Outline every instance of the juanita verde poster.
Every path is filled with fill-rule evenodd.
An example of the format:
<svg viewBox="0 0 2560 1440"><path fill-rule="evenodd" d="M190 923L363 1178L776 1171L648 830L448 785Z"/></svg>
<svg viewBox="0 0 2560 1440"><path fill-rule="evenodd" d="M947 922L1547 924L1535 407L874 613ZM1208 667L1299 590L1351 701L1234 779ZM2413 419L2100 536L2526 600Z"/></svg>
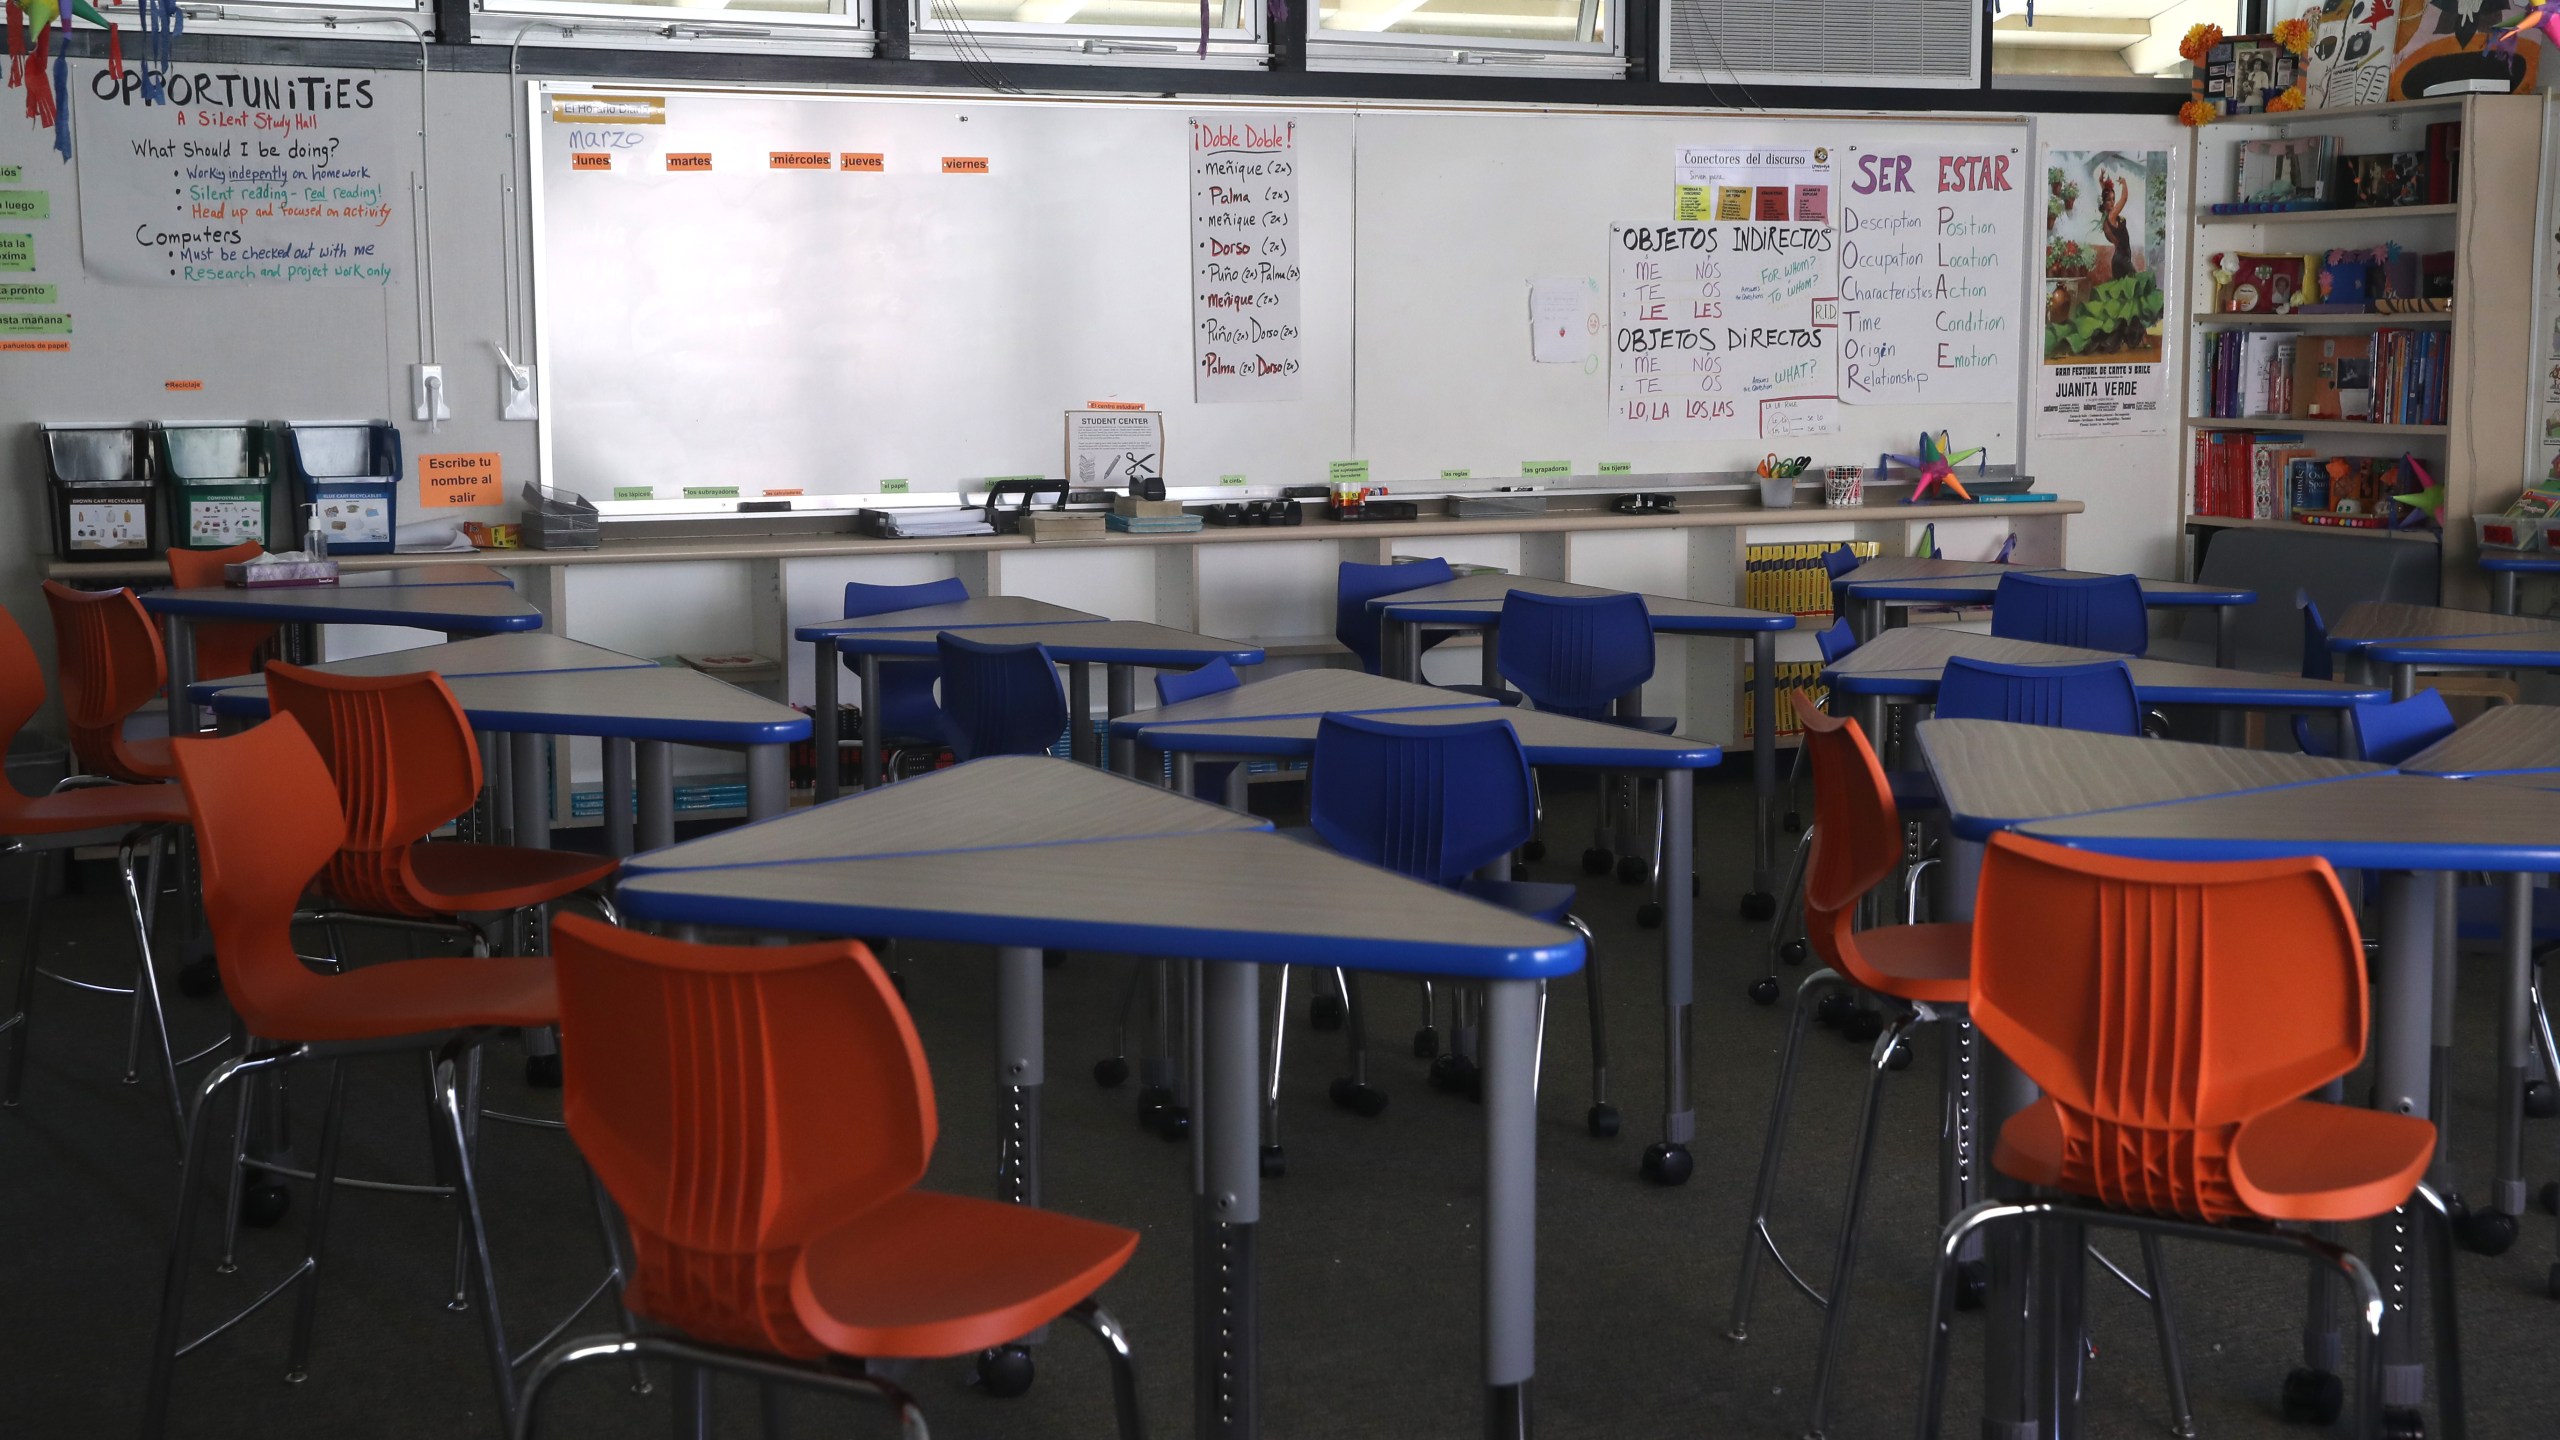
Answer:
<svg viewBox="0 0 2560 1440"><path fill-rule="evenodd" d="M2163 361L2165 310L2161 280L2167 271L2170 152L2165 150L2047 149L2043 157L2044 255L2038 317L2043 340L2036 392L2038 436L2076 437L2162 433L2172 424Z"/></svg>

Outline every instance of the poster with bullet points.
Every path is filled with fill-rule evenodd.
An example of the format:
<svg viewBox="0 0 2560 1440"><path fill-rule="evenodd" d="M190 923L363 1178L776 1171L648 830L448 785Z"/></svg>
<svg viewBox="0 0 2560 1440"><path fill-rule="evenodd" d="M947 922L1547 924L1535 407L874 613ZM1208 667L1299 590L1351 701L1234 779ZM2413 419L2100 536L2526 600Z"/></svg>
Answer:
<svg viewBox="0 0 2560 1440"><path fill-rule="evenodd" d="M329 285L386 286L409 269L417 120L415 78L374 72L239 66L170 72L167 105L144 105L131 67L120 80L103 65L72 64L83 257L93 277L118 283L196 288Z"/></svg>
<svg viewBox="0 0 2560 1440"><path fill-rule="evenodd" d="M1199 403L1295 400L1299 398L1302 346L1300 323L1301 273L1296 222L1298 178L1297 121L1284 117L1192 117L1188 125L1193 289L1194 395Z"/></svg>

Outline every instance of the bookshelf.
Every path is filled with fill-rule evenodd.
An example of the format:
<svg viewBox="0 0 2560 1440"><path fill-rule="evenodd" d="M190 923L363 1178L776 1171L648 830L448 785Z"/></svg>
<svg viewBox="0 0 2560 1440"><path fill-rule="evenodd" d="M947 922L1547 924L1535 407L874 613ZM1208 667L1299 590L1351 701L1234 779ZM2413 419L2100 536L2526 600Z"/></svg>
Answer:
<svg viewBox="0 0 2560 1440"><path fill-rule="evenodd" d="M2501 509L2524 481L2516 438L2527 428L2535 352L2531 305L2502 303L2532 272L2543 131L2540 96L2483 95L2220 119L2197 130L2188 200L2194 227L2186 263L2196 310L2189 322L2181 468L2190 556L2198 559L2211 535L2223 530L2286 528L2342 541L2383 539L2442 545L2441 597L2446 604L2485 606L2488 592L2474 564L2471 515ZM2441 336L2444 424L2405 424L2285 417L2215 418L2209 370L2222 332L2302 332L2306 337L2384 330ZM2447 490L2443 533L2308 526L2289 520L2194 514L2197 436L2207 431L2300 435L2317 454L2395 460L2403 450L2421 461ZM2460 180L2454 203L2213 216L2211 205L2234 200L2241 141L2335 135L2340 155L2425 151L2427 126L2449 121L2461 122ZM2453 253L2453 311L2396 314L2240 315L2213 313L2215 253L2290 255L2386 243L2414 253Z"/></svg>

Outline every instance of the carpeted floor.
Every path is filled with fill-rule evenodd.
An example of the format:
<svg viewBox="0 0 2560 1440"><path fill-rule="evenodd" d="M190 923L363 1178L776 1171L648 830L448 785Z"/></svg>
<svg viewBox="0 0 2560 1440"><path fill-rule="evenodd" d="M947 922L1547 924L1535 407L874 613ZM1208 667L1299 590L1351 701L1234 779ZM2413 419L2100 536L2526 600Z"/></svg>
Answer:
<svg viewBox="0 0 2560 1440"><path fill-rule="evenodd" d="M1583 912L1598 929L1624 1133L1608 1142L1587 1136L1587 1009L1579 981L1555 994L1541 1107L1538 1428L1545 1437L1794 1436L1803 1428L1819 1314L1771 1273L1748 1345L1726 1340L1736 1263L1785 1011L1748 1002L1762 931L1733 919L1746 860L1747 786L1719 779L1701 796L1697 1176L1682 1189L1655 1189L1635 1175L1659 1102L1658 937L1632 924L1639 891L1585 880ZM1289 1175L1265 1187L1263 1322L1264 1432L1274 1438L1478 1434L1479 1127L1470 1103L1432 1090L1405 1043L1419 1005L1409 984L1369 981L1386 1113L1363 1120L1327 1103L1342 1038L1293 1024L1284 1102ZM44 987L22 1107L0 1118L0 1435L38 1440L134 1433L176 1191L172 1122L159 1086L120 1084L125 1012L120 1002ZM497 1433L476 1316L445 1309L454 1242L450 1208L432 1200L345 1189L335 1213L309 1380L282 1383L290 1308L265 1310L181 1362L172 1435L191 1437L456 1437ZM1126 960L1079 953L1049 977L1048 1203L1143 1231L1137 1259L1103 1294L1136 1338L1155 1435L1190 1430L1187 1151L1136 1127L1133 1085L1105 1092L1087 1077L1107 1045ZM1910 1434L1934 1224L1937 1040L1924 1037L1916 1065L1893 1084L1832 1436ZM2277 1418L2278 1385L2299 1349L2301 1272L2280 1258L2172 1243L2168 1251L2201 1433L2215 1438L2299 1433ZM581 1172L561 1133L491 1125L483 1142L488 1205L514 1343L527 1347L597 1279L600 1262ZM2536 1213L2507 1255L2460 1263L2475 1435L2560 1435L2560 1306L2543 1296L2554 1222ZM931 1183L986 1194L993 1172L987 967L980 953L920 947L903 957L911 1000L933 1061L944 1125ZM1108 1392L1097 1347L1064 1327L1038 1352L1039 1380L1028 1397L1000 1401L969 1390L967 1362L926 1364L905 1377L943 1439L1109 1435ZM1826 1275L1863 1049L1823 1032L1811 1054L1779 1225L1800 1264ZM2103 1276L2093 1282L2087 1434L2158 1436L2167 1417L2148 1312ZM416 1179L428 1168L419 1063L397 1056L354 1067L346 1172ZM2466 963L2455 1101L2463 1173L2484 1187L2494 1064L2490 961ZM555 1388L541 1433L562 1437L666 1434L666 1391L635 1397L626 1371L595 1370ZM304 1195L283 1227L246 1235L238 1274L192 1264L191 1332L267 1284L297 1250ZM96 882L56 905L48 950L91 978L115 979L128 951ZM784 1406L785 1435L889 1435L886 1418L796 1396ZM1549 878L1577 878L1588 796L1551 792ZM1979 1321L1960 1316L1948 1434L1976 1434ZM492 1053L493 1105L556 1112L556 1096L523 1092L512 1044ZM200 1047L228 1024L219 1001L171 1000L183 1049ZM753 1394L724 1387L721 1434L755 1433ZM2536 1181L2553 1176L2560 1121L2529 1128ZM308 1149L323 1086L297 1086L297 1134ZM607 1329L601 1306L578 1329Z"/></svg>

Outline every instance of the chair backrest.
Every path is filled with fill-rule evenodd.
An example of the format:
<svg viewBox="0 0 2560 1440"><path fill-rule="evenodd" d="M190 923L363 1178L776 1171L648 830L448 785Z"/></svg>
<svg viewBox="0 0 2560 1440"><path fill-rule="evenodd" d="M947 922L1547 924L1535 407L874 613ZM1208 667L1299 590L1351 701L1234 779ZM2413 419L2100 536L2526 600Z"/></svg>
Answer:
<svg viewBox="0 0 2560 1440"><path fill-rule="evenodd" d="M2301 675L2307 679L2328 680L2334 677L2334 658L2328 643L2328 628L2318 605L2307 589L2297 589L2296 604L2301 616L2302 634Z"/></svg>
<svg viewBox="0 0 2560 1440"><path fill-rule="evenodd" d="M1239 688L1242 682L1227 659L1221 656L1192 671L1158 671L1154 679L1160 705L1169 706L1186 700Z"/></svg>
<svg viewBox="0 0 2560 1440"><path fill-rule="evenodd" d="M1387 564L1340 563L1338 567L1335 635L1369 673L1379 673L1382 665L1380 620L1367 607L1369 601L1378 597L1443 583L1455 577L1448 562L1438 556Z"/></svg>
<svg viewBox="0 0 2560 1440"><path fill-rule="evenodd" d="M2352 706L2352 728L2358 760L2394 766L2452 734L2458 727L2445 701L2435 689L2420 690L2406 700L2391 702L2361 702Z"/></svg>
<svg viewBox="0 0 2560 1440"><path fill-rule="evenodd" d="M949 631L938 634L941 724L948 744L961 761L997 755L1033 755L1047 753L1069 724L1066 703L1054 665L1044 647L1036 643L1006 645L980 642Z"/></svg>
<svg viewBox="0 0 2560 1440"><path fill-rule="evenodd" d="M1830 587L1833 612L1845 616L1846 609L1844 597L1838 583L1844 577L1864 562L1848 542L1843 542L1821 553L1821 559Z"/></svg>
<svg viewBox="0 0 2560 1440"><path fill-rule="evenodd" d="M1841 618L1817 633L1814 637L1823 663L1827 666L1833 664L1855 651L1859 643L1848 619Z"/></svg>
<svg viewBox="0 0 2560 1440"><path fill-rule="evenodd" d="M190 626L196 677L206 679L255 674L258 669L257 650L279 631L280 626L264 622L198 620ZM183 588L204 588L224 585L226 565L249 561L266 552L258 542L253 541L214 550L169 549L165 553L174 585Z"/></svg>
<svg viewBox="0 0 2560 1440"><path fill-rule="evenodd" d="M2069 665L2008 665L1956 655L1945 663L1934 711L1941 718L1989 719L2114 735L2140 735L2142 714L2129 666L2121 660Z"/></svg>
<svg viewBox="0 0 2560 1440"><path fill-rule="evenodd" d="M2141 656L2147 649L2149 634L2148 616L2138 578L2130 575L2073 577L2014 572L2002 575L1993 601L1992 634L2009 638Z"/></svg>
<svg viewBox="0 0 2560 1440"><path fill-rule="evenodd" d="M1856 903L1900 864L1904 849L1901 819L1882 765L1856 720L1826 715L1804 690L1790 691L1814 779L1816 811L1804 892L1804 918L1809 943L1823 963L1864 985L1877 973L1864 960L1853 936Z"/></svg>
<svg viewBox="0 0 2560 1440"><path fill-rule="evenodd" d="M849 619L934 605L957 603L971 598L965 582L956 576L936 580L909 584L876 584L850 581L845 587L843 617Z"/></svg>
<svg viewBox="0 0 2560 1440"><path fill-rule="evenodd" d="M160 696L166 680L165 657L159 633L131 590L83 591L48 580L43 588L55 627L57 679L71 747L84 771L123 780L153 779L130 761L122 728L131 715Z"/></svg>
<svg viewBox="0 0 2560 1440"><path fill-rule="evenodd" d="M1439 726L1391 724L1354 715L1327 715L1321 720L1311 761L1310 818L1314 828L1336 852L1431 883L1450 885L1525 842L1535 827L1535 804L1529 768L1515 729L1499 718Z"/></svg>
<svg viewBox="0 0 2560 1440"><path fill-rule="evenodd" d="M1649 615L1640 595L1622 593L1591 596L1554 596L1514 590L1506 594L1500 620L1497 663L1501 676L1524 693L1538 709L1590 718L1606 718L1615 701L1639 688L1655 671L1655 646Z"/></svg>
<svg viewBox="0 0 2560 1440"><path fill-rule="evenodd" d="M47 691L40 663L24 630L7 610L0 608L0 754L5 754L9 745L42 708ZM13 784L0 783L0 818L12 813L23 797ZM0 824L0 833L6 833L6 824Z"/></svg>
<svg viewBox="0 0 2560 1440"><path fill-rule="evenodd" d="M563 1115L571 1137L626 1219L633 1239L632 1272L622 1300L635 1311L702 1341L806 1358L825 1352L795 1317L791 1280L797 1255L813 1237L909 1189L923 1176L938 1133L933 1089L921 1040L890 982L863 944L845 941L782 947L688 945L564 914L552 929L561 1026L576 1039L563 1049Z"/></svg>
<svg viewBox="0 0 2560 1440"><path fill-rule="evenodd" d="M317 987L331 982L301 961L291 935L291 919L308 885L342 846L346 833L334 784L318 751L296 717L283 714L236 736L176 739L172 747L178 778L187 800L199 854L204 910L221 970L225 997L251 1034L277 1039L297 1039L295 1020Z"/></svg>
<svg viewBox="0 0 2560 1440"><path fill-rule="evenodd" d="M410 848L470 808L482 784L482 766L474 734L462 708L438 674L423 673L378 677L337 675L274 661L268 669L268 689L273 712L296 716L326 765L337 790L347 838L323 872L321 884L331 897L353 908L420 916L438 913L418 899L410 867Z"/></svg>
<svg viewBox="0 0 2560 1440"><path fill-rule="evenodd" d="M2097 855L2002 833L1988 845L1973 922L1971 1015L1981 1032L2041 1088L2065 1131L2063 1187L2118 1207L2208 1220L2250 1214L2232 1190L2228 1160L2232 1141L2246 1120L2305 1095L2355 1066L2365 1047L2369 1015L2363 951L2351 908L2330 867L2318 858L2212 863L2139 861Z"/></svg>

